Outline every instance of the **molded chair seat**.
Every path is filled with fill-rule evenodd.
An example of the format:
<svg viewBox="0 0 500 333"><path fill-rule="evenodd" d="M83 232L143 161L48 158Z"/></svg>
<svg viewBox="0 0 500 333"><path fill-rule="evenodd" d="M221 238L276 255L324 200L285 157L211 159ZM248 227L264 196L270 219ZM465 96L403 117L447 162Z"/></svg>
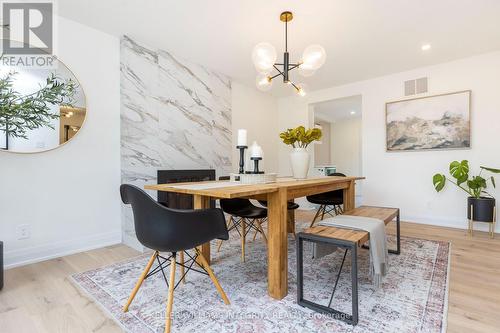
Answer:
<svg viewBox="0 0 500 333"><path fill-rule="evenodd" d="M288 201L287 204L287 210L294 210L299 208L300 207L299 204L296 203L292 201ZM267 201L261 200L257 201L262 205L266 207L267 207Z"/></svg>
<svg viewBox="0 0 500 333"><path fill-rule="evenodd" d="M245 218L251 218L262 219L267 217L267 210L259 207L253 206L255 207L250 207L247 209L243 209L233 214L232 215Z"/></svg>
<svg viewBox="0 0 500 333"><path fill-rule="evenodd" d="M321 214L321 219L322 221L326 213L332 216L334 216L342 213L344 209L340 206L343 205L343 190L337 190L308 196L305 198L310 202L314 204L320 205L320 206L309 227L313 227L313 226L320 214ZM346 177L346 175L341 173L333 173L328 176L335 176ZM334 211L335 215L332 213Z"/></svg>
<svg viewBox="0 0 500 333"><path fill-rule="evenodd" d="M260 233L264 239L266 246L267 244L267 239L262 224L267 220L267 209L265 208L255 206L249 199L236 198L232 199L220 199L220 206L224 212L230 215L227 225L229 231L236 230L241 237L241 259L243 263L245 260L245 253L246 235L252 230L256 231L253 238L254 241L258 233ZM229 180L229 176L221 176L218 180ZM220 240L217 251L219 251L223 242Z"/></svg>
<svg viewBox="0 0 500 333"><path fill-rule="evenodd" d="M314 204L325 205L342 205L343 203L343 198L336 197L332 197L317 195L313 196L308 196L307 199L310 202Z"/></svg>
<svg viewBox="0 0 500 333"><path fill-rule="evenodd" d="M226 213L235 216L242 218L267 218L267 209L253 205L250 200L246 199L234 198L236 199L221 199L220 202L222 210Z"/></svg>
<svg viewBox="0 0 500 333"><path fill-rule="evenodd" d="M169 290L166 313L165 333L170 333L174 292L180 281L185 282L185 276L191 270L207 274L211 279L224 302L229 305L229 300L213 272L208 262L201 252L197 247L216 239L228 240L229 236L223 211L217 208L194 210L180 210L168 208L158 203L142 190L132 185L125 184L120 186L121 197L124 204L131 204L133 212L136 235L140 243L154 251L122 311L127 312L129 307L145 279L161 271ZM178 265L181 270L181 277L179 282L175 283L175 272ZM168 282L164 271L166 267L170 267L170 278ZM169 252L172 254L167 257L162 256L159 252ZM192 268L195 263L200 267L201 271ZM150 272L152 265L156 260L157 266ZM190 260L184 262L184 254L188 256ZM185 250L195 249L193 255ZM177 251L180 256L180 262L177 262Z"/></svg>

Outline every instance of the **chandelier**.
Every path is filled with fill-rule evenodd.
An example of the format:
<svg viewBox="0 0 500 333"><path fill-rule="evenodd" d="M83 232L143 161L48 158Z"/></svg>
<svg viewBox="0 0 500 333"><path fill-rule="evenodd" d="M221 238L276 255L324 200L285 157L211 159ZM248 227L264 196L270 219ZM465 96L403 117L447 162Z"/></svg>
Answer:
<svg viewBox="0 0 500 333"><path fill-rule="evenodd" d="M297 63L290 62L288 48L288 23L293 19L293 15L291 11L286 11L280 14L280 19L285 25L285 50L282 63L276 63L277 57L276 50L272 44L265 42L260 43L255 46L252 53L252 59L255 67L259 74L257 75L256 82L257 88L262 91L266 91L270 90L274 79L281 76L284 83L292 86L298 95L302 96L306 96L306 85L302 83L294 83L290 78L289 72L297 68L300 75L307 77L312 75L325 63L326 57L326 53L323 47L317 44L308 46L304 51L301 60ZM272 72L277 70L277 74Z"/></svg>

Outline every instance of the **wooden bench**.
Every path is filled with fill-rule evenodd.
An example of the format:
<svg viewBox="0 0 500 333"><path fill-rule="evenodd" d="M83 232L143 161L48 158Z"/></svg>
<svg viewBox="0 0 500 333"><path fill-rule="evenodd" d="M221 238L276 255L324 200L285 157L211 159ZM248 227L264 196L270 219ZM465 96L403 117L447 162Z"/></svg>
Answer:
<svg viewBox="0 0 500 333"><path fill-rule="evenodd" d="M366 217L374 218L382 220L386 225L395 220L396 224L396 236L397 246L396 250L389 249L389 253L396 254L400 254L401 243L400 238L400 211L398 208L394 208L370 206L361 206L343 213L343 215ZM358 230L352 230L341 228L317 226L304 230L305 233L323 235L326 237L341 239L345 237L351 237L351 239L345 239L354 241L359 236L358 244L364 248L370 248L364 244L369 240L369 232ZM345 232L349 230L349 234ZM366 237L360 237L362 235Z"/></svg>
<svg viewBox="0 0 500 333"><path fill-rule="evenodd" d="M325 226L315 226L305 230L297 235L297 301L299 305L307 307L320 312L335 316L335 318L345 321L353 325L358 324L358 284L357 253L358 247L369 248L365 244L369 239L370 235L367 231ZM321 305L304 299L303 290L303 245L304 241L316 243L325 243L334 245L338 247L345 248L343 259L338 273L328 306ZM336 310L330 307L332 302L347 254L348 250L351 250L351 271L352 293L352 314L350 315ZM397 245L397 249L393 250L389 249L388 252L399 255L401 246L400 241L400 211L396 208L365 206L361 206L345 212L341 215L359 216L364 217L376 218L384 221L385 225L396 219Z"/></svg>

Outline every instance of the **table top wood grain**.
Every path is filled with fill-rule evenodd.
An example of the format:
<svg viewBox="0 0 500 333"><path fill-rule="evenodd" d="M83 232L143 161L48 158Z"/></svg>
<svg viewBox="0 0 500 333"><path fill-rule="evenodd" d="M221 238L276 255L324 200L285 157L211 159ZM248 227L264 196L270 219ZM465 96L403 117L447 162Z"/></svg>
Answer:
<svg viewBox="0 0 500 333"><path fill-rule="evenodd" d="M188 185L194 185L211 184L219 182L228 182L226 181L213 181L163 184L150 185L146 185L144 189L159 191L171 192L205 196L216 198L229 198L248 197L276 192L281 188L285 188L289 191L294 191L299 194L300 190L304 188L309 188L312 186L317 186L348 183L352 181L364 179L364 177L344 177L331 176L325 177L310 178L302 180L296 180L292 178L278 178L277 182L273 183L259 184L242 184L238 186L231 186L200 189L192 188L180 188L177 186Z"/></svg>

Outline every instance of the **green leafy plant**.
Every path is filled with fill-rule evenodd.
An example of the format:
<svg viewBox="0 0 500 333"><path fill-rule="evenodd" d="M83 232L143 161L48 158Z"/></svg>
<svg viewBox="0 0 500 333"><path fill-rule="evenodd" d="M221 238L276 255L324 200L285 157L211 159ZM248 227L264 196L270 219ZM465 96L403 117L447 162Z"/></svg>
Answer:
<svg viewBox="0 0 500 333"><path fill-rule="evenodd" d="M500 169L498 169L480 166L480 170L479 175L469 175L470 168L467 160L462 160L461 162L457 161L450 162L449 172L453 179L448 178L443 174L436 173L433 177L433 181L434 187L438 193L443 189L447 181L452 183L472 197L479 198L484 194L491 197L493 196L486 191L488 181L493 185L491 186L496 187L495 179L492 175L486 178L482 176L483 171L487 171L493 173L500 173Z"/></svg>
<svg viewBox="0 0 500 333"><path fill-rule="evenodd" d="M314 141L318 141L322 138L322 133L321 129L317 128L311 128L306 130L304 126L300 126L293 129L288 129L279 135L282 140L286 145L290 145L294 148L305 148Z"/></svg>
<svg viewBox="0 0 500 333"><path fill-rule="evenodd" d="M39 89L31 94L23 95L13 88L14 78L17 73L11 71L0 79L0 130L6 132L8 136L27 139L26 132L32 130L42 127L48 127L54 129L51 120L59 118L61 114L52 112L50 107L54 105L73 106L75 93L77 88L77 83L70 79L66 80L62 80L52 73L48 76L44 85L40 85Z"/></svg>

